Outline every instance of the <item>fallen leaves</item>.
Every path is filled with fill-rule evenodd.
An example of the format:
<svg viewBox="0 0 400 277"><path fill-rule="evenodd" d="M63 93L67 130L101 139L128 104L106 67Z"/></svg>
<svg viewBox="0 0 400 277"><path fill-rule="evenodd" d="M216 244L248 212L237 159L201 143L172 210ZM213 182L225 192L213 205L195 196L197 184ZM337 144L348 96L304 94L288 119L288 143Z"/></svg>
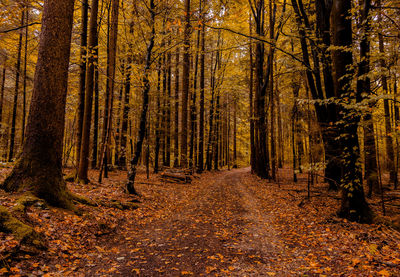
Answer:
<svg viewBox="0 0 400 277"><path fill-rule="evenodd" d="M27 217L37 230L45 233L49 243L49 251L40 255L29 255L25 253L15 261L8 260L9 266L0 265L0 274L26 274L30 272L43 276L91 275L98 276L121 275L126 276L177 275L196 276L206 275L215 276L240 276L263 275L274 276L309 275L324 276L341 275L362 276L367 272L374 276L392 276L393 270L397 275L400 262L400 243L390 237L392 233L378 226L354 224L331 216L337 203L332 198L315 198L311 201L305 201L301 209L296 206L287 190L302 187L305 183L291 184L285 179L281 179L281 188L252 176L244 169L229 172L206 173L189 185L169 184L165 186L140 185L138 189L143 195L140 209L123 211L110 207L98 207L78 206L83 210L84 216L77 216L69 212L52 208L43 210L35 206L28 210ZM83 186L75 184L69 187L73 192L106 202L116 199L126 202L131 200L120 188L126 177L124 172L114 172L104 184ZM7 249L19 249L19 243L11 236L0 234L0 254ZM1 200L5 199L6 206L12 206L12 199L0 194Z"/></svg>

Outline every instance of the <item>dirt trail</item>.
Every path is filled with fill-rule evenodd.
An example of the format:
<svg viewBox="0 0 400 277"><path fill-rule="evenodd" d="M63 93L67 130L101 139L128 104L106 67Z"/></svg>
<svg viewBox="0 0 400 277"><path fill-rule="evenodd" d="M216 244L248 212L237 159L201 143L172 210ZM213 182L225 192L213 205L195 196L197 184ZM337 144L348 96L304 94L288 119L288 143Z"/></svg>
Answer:
<svg viewBox="0 0 400 277"><path fill-rule="evenodd" d="M118 235L110 247L114 248L116 253L108 252L104 255L99 256L98 264L108 263L115 266L114 275L134 275L138 273L142 276L179 276L187 274L197 276L207 275L216 276L287 276L292 271L295 264L289 257L284 257L284 247L279 239L279 235L272 225L271 220L272 213L267 212L252 188L242 180L242 176L248 174L249 168L205 175L190 185L174 185L164 196L164 202L157 203L152 213L145 224L138 225L134 222L126 223L125 232ZM88 274L101 274L95 265L93 268L88 267ZM154 199L148 198L144 201L149 205L154 205ZM284 263L286 259L290 259L291 263Z"/></svg>

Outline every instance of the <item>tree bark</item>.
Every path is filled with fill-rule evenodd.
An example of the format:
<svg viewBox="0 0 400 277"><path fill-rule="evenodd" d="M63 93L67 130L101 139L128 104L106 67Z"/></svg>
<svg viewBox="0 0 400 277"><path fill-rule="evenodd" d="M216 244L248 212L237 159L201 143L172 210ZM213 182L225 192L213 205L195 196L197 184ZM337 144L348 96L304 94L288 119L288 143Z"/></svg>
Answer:
<svg viewBox="0 0 400 277"><path fill-rule="evenodd" d="M28 60L27 62L28 54L28 45L29 25L28 27L29 19L29 8L27 4L25 7L25 23L26 27L25 30L25 34L24 63L24 70L23 77L24 75L23 84L23 104L22 113L21 134L21 146L23 143L25 135L26 115L26 96L27 90L26 92L27 84L27 66Z"/></svg>
<svg viewBox="0 0 400 277"><path fill-rule="evenodd" d="M368 102L368 98L371 94L371 88L370 79L368 75L370 72L370 44L369 40L370 24L369 12L370 10L370 0L364 0L362 3L363 6L361 10L361 26L360 57L360 61L358 65L357 94L358 96L363 98ZM378 193L379 189L377 163L377 157L375 145L375 140L374 127L372 113L367 109L366 113L364 116L364 139L365 161L365 179L367 180L368 192L368 196L371 196L373 190ZM373 108L373 105L367 103L369 108Z"/></svg>
<svg viewBox="0 0 400 277"><path fill-rule="evenodd" d="M351 88L351 80L353 73L350 69L353 63L353 59L352 52L345 49L352 47L352 26L350 14L351 8L351 0L335 0L332 13L333 31L333 38L334 46L338 49L334 53L334 57L335 79L334 77L336 95L343 101L340 106L339 121L338 125L341 135L339 140L340 152L343 158L341 165L341 178L342 200L339 215L352 221L365 222L372 222L372 213L365 198L362 182L360 163L360 152L358 140L358 132L359 114L350 105L357 101Z"/></svg>
<svg viewBox="0 0 400 277"><path fill-rule="evenodd" d="M125 91L123 107L123 115L121 131L121 144L120 142L121 153L120 157L119 164L122 168L126 166L126 162L127 156L126 158L127 148L127 133L129 116L130 106L130 100L131 78L132 62L133 48L133 44L129 41L129 47L127 60L126 77L124 87ZM130 25L130 30L129 32L132 36L133 32L133 21Z"/></svg>
<svg viewBox="0 0 400 277"><path fill-rule="evenodd" d="M82 134L84 117L85 101L86 72L87 61L86 60L87 50L88 30L88 16L89 4L88 0L82 0L81 3L81 26L80 41L81 45L80 54L80 61L79 84L78 100L77 119L76 148L76 166L78 167L80 163L80 156L82 140Z"/></svg>
<svg viewBox="0 0 400 277"><path fill-rule="evenodd" d="M97 39L97 28L98 6L98 0L93 0L92 3L90 21L88 56L86 75L85 99L84 104L85 102L84 110L83 127L82 131L80 160L78 170L77 179L82 182L87 183L89 182L88 175L89 160L90 140L91 119L92 115L92 105L94 84L95 60L95 56L94 56Z"/></svg>
<svg viewBox="0 0 400 277"><path fill-rule="evenodd" d="M2 78L0 92L0 127L2 127L2 115L3 111L4 95L5 87L6 69L6 60L4 60L3 68L2 73Z"/></svg>
<svg viewBox="0 0 400 277"><path fill-rule="evenodd" d="M18 101L19 87L20 77L21 59L22 47L23 33L23 29L21 28L20 30L17 57L16 66L15 89L13 102L12 117L11 129L10 140L9 153L8 162L12 162L14 155L15 140L16 132L16 121L17 113ZM21 13L21 25L19 26L24 26L25 14L24 10Z"/></svg>
<svg viewBox="0 0 400 277"><path fill-rule="evenodd" d="M144 139L146 131L146 126L148 109L149 101L149 93L150 89L149 74L151 64L152 52L154 46L155 34L155 7L154 0L150 0L151 26L152 30L150 40L147 49L146 57L146 61L143 78L143 98L138 137L132 159L130 163L130 166L128 174L128 181L126 186L128 193L133 194L137 194L134 185L137 169L142 150L142 146Z"/></svg>
<svg viewBox="0 0 400 277"><path fill-rule="evenodd" d="M65 109L68 79L68 71L74 4L73 0L60 1L56 0L45 0L42 18L42 29L40 37L39 50L34 81L33 93L26 130L26 138L24 143L21 157L1 187L7 191L31 191L37 196L44 199L53 205L68 208L72 207L70 194L66 188L62 173L62 159L65 116Z"/></svg>
<svg viewBox="0 0 400 277"><path fill-rule="evenodd" d="M107 85L106 89L105 110L106 110L104 119L103 124L103 135L102 148L106 149L105 154L103 158L103 166L105 166L105 171L104 175L107 179L108 175L108 164L110 155L109 148L111 137L112 136L106 133L112 131L112 117L114 97L115 79L117 46L118 28L119 8L120 0L111 0L111 19L109 41L109 45L107 55L108 59L107 68Z"/></svg>
<svg viewBox="0 0 400 277"><path fill-rule="evenodd" d="M187 150L187 137L188 115L188 108L189 86L190 64L190 39L191 29L190 18L191 20L190 11L190 0L185 0L185 20L183 48L184 48L183 58L182 77L182 91L181 122L181 150L180 157L181 155L180 165L183 167L187 167L188 163Z"/></svg>
<svg viewBox="0 0 400 277"><path fill-rule="evenodd" d="M205 137L204 139L205 119L205 106L204 108L205 102L205 26L204 22L205 18L205 14L203 10L201 10L201 19L203 22L201 29L201 42L200 65L200 78L199 82L200 92L199 128L199 135L198 158L198 172L201 173L204 169L204 145ZM204 5L204 0L203 0L203 7Z"/></svg>
<svg viewBox="0 0 400 277"><path fill-rule="evenodd" d="M179 89L180 91L179 84L179 67L180 51L179 47L177 47L175 57L175 93L174 106L175 110L174 115L175 115L174 122L174 162L173 166L178 168L179 164Z"/></svg>

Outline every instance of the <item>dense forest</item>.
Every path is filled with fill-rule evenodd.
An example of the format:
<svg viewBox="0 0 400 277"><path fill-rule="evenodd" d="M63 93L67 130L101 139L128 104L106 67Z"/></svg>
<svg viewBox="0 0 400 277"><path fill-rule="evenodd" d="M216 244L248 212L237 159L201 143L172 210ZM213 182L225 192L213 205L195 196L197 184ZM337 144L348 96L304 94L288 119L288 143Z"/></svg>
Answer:
<svg viewBox="0 0 400 277"><path fill-rule="evenodd" d="M400 0L231 0L125 0L43 0L2 0L0 4L0 187L0 233L0 272L7 274L30 271L19 263L19 255L51 248L51 234L42 235L45 229L35 218L44 213L41 207L46 205L56 218L65 213L72 218L101 213L136 221L138 213L162 207L163 199L176 205L192 192L202 199L201 185L216 184L208 193L216 197L202 200L217 207L219 201L244 201L243 208L267 214L256 202L283 207L286 200L294 197L288 206L312 210L313 201L334 210L334 221L351 224L367 223L363 228L389 228L390 237L398 245L399 234L393 228L400 229L399 209L400 119L398 80L400 73ZM294 268L279 269L275 264L269 274L262 267L252 272L261 275L322 274L330 271L304 271ZM400 257L379 263L373 270L384 276L399 273ZM129 274L156 275L153 266L131 270ZM180 274L211 274L214 268L182 270ZM260 226L252 231L266 237L273 245L274 237ZM245 271L237 271L230 265L228 275L246 276ZM227 204L217 211L230 222ZM120 235L115 222L105 227ZM194 220L209 208L205 207L192 215ZM360 267L353 273L362 275L370 269ZM270 196L261 201L262 194L279 195L276 201ZM351 257L354 270L361 261ZM275 220L270 216L262 224L270 225ZM300 202L289 191L300 193ZM16 242L13 247L6 246L9 240ZM190 202L202 203L194 196ZM96 247L111 246L97 242Z"/></svg>

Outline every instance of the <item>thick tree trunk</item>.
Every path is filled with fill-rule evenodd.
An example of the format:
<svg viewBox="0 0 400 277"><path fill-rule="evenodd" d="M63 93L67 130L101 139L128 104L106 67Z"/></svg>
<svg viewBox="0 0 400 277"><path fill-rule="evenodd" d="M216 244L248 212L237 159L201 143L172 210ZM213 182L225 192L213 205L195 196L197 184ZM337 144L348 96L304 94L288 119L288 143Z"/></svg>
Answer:
<svg viewBox="0 0 400 277"><path fill-rule="evenodd" d="M71 208L70 194L67 192L62 173L62 159L65 116L65 109L68 79L68 71L74 4L73 0L60 1L56 0L45 0L42 19L42 31L40 37L38 60L36 66L33 91L26 131L26 136L21 157L1 187L7 191L32 191L35 195L48 201L50 204L67 208Z"/></svg>
<svg viewBox="0 0 400 277"><path fill-rule="evenodd" d="M82 134L84 117L85 101L86 72L87 61L86 60L87 51L88 23L88 16L89 4L88 0L82 0L81 3L81 26L80 41L81 45L80 54L80 61L79 84L78 98L77 119L76 146L76 166L78 167L80 163L80 156L82 140Z"/></svg>
<svg viewBox="0 0 400 277"><path fill-rule="evenodd" d="M84 113L81 146L80 160L78 170L77 179L82 182L87 183L89 182L88 176L90 141L91 118L92 116L92 106L94 83L95 61L95 56L91 54L88 57L86 75L85 100ZM97 31L98 4L98 0L93 0L91 10L89 37L89 42L88 53L95 53L94 52L98 36Z"/></svg>
<svg viewBox="0 0 400 277"><path fill-rule="evenodd" d="M339 142L340 150L343 159L341 165L341 178L342 200L341 207L339 211L339 215L350 220L362 222L372 222L372 213L365 198L362 182L360 163L360 153L357 130L358 132L359 115L351 108L349 104L356 100L353 92L351 88L351 80L353 73L350 69L353 62L352 52L346 50L346 48L352 47L352 27L350 15L351 7L351 0L335 0L332 13L333 31L333 38L334 46L339 49L334 52L335 84L336 94L344 101L340 107L339 120L339 128L341 135Z"/></svg>

